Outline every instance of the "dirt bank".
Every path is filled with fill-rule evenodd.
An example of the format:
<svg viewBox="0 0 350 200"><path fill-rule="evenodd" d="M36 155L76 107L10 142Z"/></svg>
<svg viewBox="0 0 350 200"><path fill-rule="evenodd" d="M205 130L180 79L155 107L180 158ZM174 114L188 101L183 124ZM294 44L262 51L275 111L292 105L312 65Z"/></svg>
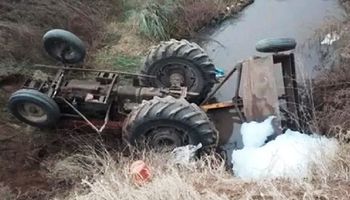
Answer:
<svg viewBox="0 0 350 200"><path fill-rule="evenodd" d="M51 170L51 166L61 159L79 152L83 146L88 146L97 149L110 149L117 150L120 146L120 141L116 135L112 134L106 134L99 137L94 132L79 132L64 130L41 130L30 127L22 123L20 123L9 114L6 109L6 102L10 94L22 86L21 77L13 76L7 78L6 81L1 82L0 95L0 192L0 196L3 197L9 195L9 200L16 199L53 199L54 197L61 198L69 194L69 192L80 180L71 178L59 177L52 174Z"/></svg>
<svg viewBox="0 0 350 200"><path fill-rule="evenodd" d="M338 34L340 39L330 46L321 46L320 53L323 57L323 65L314 79L312 88L314 108L314 114L315 120L311 122L318 132L337 137L345 140L350 141L349 135L350 131L350 83L350 74L348 69L348 65L350 61L350 20L348 16L345 21L331 27L326 33L331 32ZM344 7L348 14L350 10L350 0L340 0L341 3Z"/></svg>
<svg viewBox="0 0 350 200"><path fill-rule="evenodd" d="M43 51L41 40L42 35L47 31L53 28L60 28L68 30L79 36L87 44L88 54L87 63L94 64L106 64L110 65L123 64L120 60L126 60L126 65L130 64L134 58L140 59L153 43L163 39L176 38L182 38L193 36L195 32L204 26L217 23L235 14L254 1L252 0L219 0L213 1L203 0L199 1L189 0L178 0L165 3L161 0L152 0L142 1L136 0L126 1L118 0L114 1L110 0L94 1L82 0L73 2L66 0L57 1L53 0L43 1L34 0L18 1L5 0L0 2L0 46L7 47L0 49L0 67L15 66L19 63L24 63L29 66L33 63L54 63ZM4 73L0 70L0 76Z"/></svg>
<svg viewBox="0 0 350 200"><path fill-rule="evenodd" d="M116 1L105 0L96 2L83 0L74 2L65 0L59 1L52 0L44 1L31 0L25 1L17 1L5 0L0 2L0 45L4 47L0 51L0 62L10 61L21 62L45 62L47 58L42 50L41 38L44 32L52 28L61 28L69 30L75 33L85 41L89 49L93 50L98 48L104 27L104 15L111 15L113 12L115 17L120 7Z"/></svg>

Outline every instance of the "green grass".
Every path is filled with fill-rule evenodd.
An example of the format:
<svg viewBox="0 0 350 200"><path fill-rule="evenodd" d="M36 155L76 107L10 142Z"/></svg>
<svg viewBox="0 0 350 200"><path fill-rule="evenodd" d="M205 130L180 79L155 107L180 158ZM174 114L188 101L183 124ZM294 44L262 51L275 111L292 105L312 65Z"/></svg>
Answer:
<svg viewBox="0 0 350 200"><path fill-rule="evenodd" d="M141 64L142 58L142 56L134 56L119 54L114 53L107 50L105 51L100 51L96 57L97 66L101 68L109 68L113 70L118 70L128 72L136 72L138 71Z"/></svg>
<svg viewBox="0 0 350 200"><path fill-rule="evenodd" d="M167 40L173 37L178 38L188 36L207 24L211 20L216 16L217 16L224 11L227 5L231 5L237 2L237 0L216 0L214 1L206 0L132 0L128 1L124 0L123 5L124 12L123 17L124 21L131 24L136 25L139 33L146 38L152 41L156 41Z"/></svg>
<svg viewBox="0 0 350 200"><path fill-rule="evenodd" d="M171 8L166 5L161 5L156 3L152 3L140 12L138 18L140 31L151 40L166 40L170 39L170 32L171 28L170 28L172 12Z"/></svg>
<svg viewBox="0 0 350 200"><path fill-rule="evenodd" d="M124 16L125 20L130 21L135 21L140 34L153 41L166 40L170 38L170 34L172 23L174 19L174 12L179 1L179 0L170 1L168 0L160 1L162 0L150 0L142 1L136 0L132 0L124 3Z"/></svg>
<svg viewBox="0 0 350 200"><path fill-rule="evenodd" d="M121 55L116 57L111 60L111 63L114 69L122 70L125 71L130 72L134 72L138 70L141 64L141 60L142 60L140 56L131 56Z"/></svg>

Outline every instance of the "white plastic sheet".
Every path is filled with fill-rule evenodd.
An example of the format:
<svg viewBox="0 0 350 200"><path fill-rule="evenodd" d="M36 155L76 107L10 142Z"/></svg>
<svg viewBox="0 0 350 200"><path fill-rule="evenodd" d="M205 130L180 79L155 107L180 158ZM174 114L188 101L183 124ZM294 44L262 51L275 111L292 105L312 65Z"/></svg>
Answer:
<svg viewBox="0 0 350 200"><path fill-rule="evenodd" d="M335 139L330 139L317 135L308 135L293 131L287 130L285 134L279 136L274 140L262 146L259 146L264 143L271 132L272 125L265 120L263 123L253 123L245 124L241 132L243 138L244 148L240 150L233 151L232 156L233 170L236 176L246 179L251 179L288 178L303 178L308 177L311 173L312 167L320 165L327 165L330 159L335 156L339 145Z"/></svg>
<svg viewBox="0 0 350 200"><path fill-rule="evenodd" d="M335 32L330 32L332 33L328 33L325 37L323 41L321 41L321 45L331 45L335 42L339 40L340 38L339 34L338 34Z"/></svg>
<svg viewBox="0 0 350 200"><path fill-rule="evenodd" d="M202 148L202 144L200 143L197 145L189 145L175 148L172 152L173 157L172 161L174 164L187 165L191 163L195 156L197 151Z"/></svg>

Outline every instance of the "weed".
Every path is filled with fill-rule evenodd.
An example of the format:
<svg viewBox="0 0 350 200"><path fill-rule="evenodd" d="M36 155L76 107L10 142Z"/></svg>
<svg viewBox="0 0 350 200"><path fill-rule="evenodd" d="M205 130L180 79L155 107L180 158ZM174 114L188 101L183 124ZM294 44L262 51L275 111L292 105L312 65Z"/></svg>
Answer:
<svg viewBox="0 0 350 200"><path fill-rule="evenodd" d="M113 59L112 60L112 64L115 69L121 69L125 71L134 72L139 69L139 67L141 63L141 57L136 56L132 56L120 55Z"/></svg>
<svg viewBox="0 0 350 200"><path fill-rule="evenodd" d="M168 40L170 36L169 30L171 10L170 12L166 5L161 5L157 3L152 3L149 5L144 9L140 11L139 16L139 20L140 32L142 33L150 39L153 40Z"/></svg>
<svg viewBox="0 0 350 200"><path fill-rule="evenodd" d="M186 36L190 36L200 29L208 24L216 17L221 13L225 12L225 4L223 0L204 0L200 1L194 0L180 0L179 5L176 12L179 17L175 22L176 23L175 27L176 31L173 32L173 35L177 37Z"/></svg>
<svg viewBox="0 0 350 200"><path fill-rule="evenodd" d="M332 164L326 166L321 163L313 168L313 175L308 179L299 180L287 179L252 181L246 181L233 177L231 173L227 171L223 160L213 155L205 156L188 166L180 166L174 165L171 161L171 154L167 153L160 154L150 151L134 152L130 155L126 157L119 153L109 153L102 151L96 151L91 148L85 153L73 156L58 162L57 168L64 177L75 177L79 174L85 187L85 191L79 192L73 191L67 199L75 199L79 200L92 199L175 199L277 199L327 199L327 197L342 199L346 199L350 197L348 193L349 185L350 149L348 145L342 144L338 156L332 160ZM152 180L147 184L140 187L134 185L129 173L129 168L132 162L139 159L144 160L150 168L152 173Z"/></svg>
<svg viewBox="0 0 350 200"><path fill-rule="evenodd" d="M341 138L346 135L350 129L350 105L349 101L350 97L350 73L348 69L348 64L350 60L349 30L350 24L349 17L346 22L342 22L331 26L331 30L327 30L327 33L334 31L340 34L340 40L335 43L331 46L327 46L326 50L322 50L323 62L322 69L320 69L312 84L313 91L311 92L314 99L315 117L315 122L319 128L319 131L331 136L335 136ZM343 2L349 2L348 0ZM340 132L343 135L339 135Z"/></svg>
<svg viewBox="0 0 350 200"><path fill-rule="evenodd" d="M116 70L120 70L128 72L134 72L138 71L139 68L142 60L142 56L133 56L122 54L116 54L110 51L106 50L107 51L102 51L96 56L98 65Z"/></svg>
<svg viewBox="0 0 350 200"><path fill-rule="evenodd" d="M152 0L142 1L134 0L132 5L129 4L132 2L125 2L124 5L125 11L125 15L129 22L135 20L138 27L138 31L149 39L153 41L166 40L170 38L170 32L172 24L174 11L176 7L178 0L173 1L163 0Z"/></svg>
<svg viewBox="0 0 350 200"><path fill-rule="evenodd" d="M135 4L133 8L130 3L125 3L124 5L127 11L125 12L129 19L135 19L140 33L152 41L166 40L170 38L181 38L190 36L203 27L210 23L221 15L231 15L225 12L227 6L232 6L237 9L241 7L243 4L236 0L176 0L172 1L166 0L149 0L141 2L137 0L131 1ZM244 1L244 3L249 3L249 1Z"/></svg>

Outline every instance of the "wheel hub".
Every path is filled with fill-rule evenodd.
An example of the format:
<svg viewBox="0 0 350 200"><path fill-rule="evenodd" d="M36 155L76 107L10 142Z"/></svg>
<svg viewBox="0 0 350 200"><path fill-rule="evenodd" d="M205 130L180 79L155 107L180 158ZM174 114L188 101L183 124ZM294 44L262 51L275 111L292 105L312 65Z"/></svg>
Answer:
<svg viewBox="0 0 350 200"><path fill-rule="evenodd" d="M37 123L43 122L43 121L47 120L47 113L39 106L35 104L31 103L23 103L18 107L18 111L20 115L29 121Z"/></svg>
<svg viewBox="0 0 350 200"><path fill-rule="evenodd" d="M186 65L172 64L170 64L163 67L159 70L158 75L160 82L165 86L169 87L173 86L180 87L184 86L188 88L192 88L196 83L196 79L195 72L192 71L191 68Z"/></svg>
<svg viewBox="0 0 350 200"><path fill-rule="evenodd" d="M188 139L186 139L187 134L182 131L172 127L162 127L160 128L154 129L150 135L149 140L149 144L153 147L158 147L164 149L165 147L170 148L172 149L176 147L181 146L186 143Z"/></svg>
<svg viewBox="0 0 350 200"><path fill-rule="evenodd" d="M171 87L175 87L177 88L181 87L181 86L184 82L184 78L182 74L176 73L174 73L170 75L170 79Z"/></svg>

